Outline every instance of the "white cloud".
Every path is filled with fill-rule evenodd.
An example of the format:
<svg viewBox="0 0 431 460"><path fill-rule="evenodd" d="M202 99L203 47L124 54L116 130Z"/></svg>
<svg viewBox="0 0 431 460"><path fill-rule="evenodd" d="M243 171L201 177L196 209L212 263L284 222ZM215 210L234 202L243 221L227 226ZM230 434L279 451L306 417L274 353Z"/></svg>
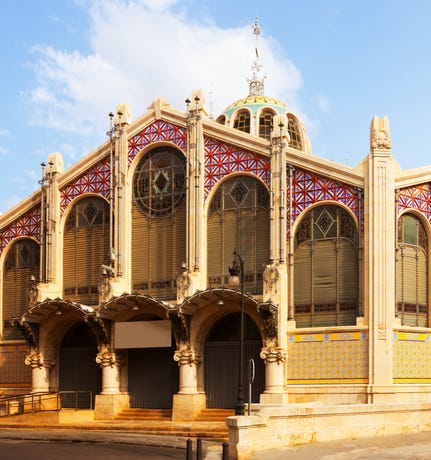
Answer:
<svg viewBox="0 0 431 460"><path fill-rule="evenodd" d="M251 65L254 58L254 42L251 26L239 28L223 29L209 22L191 18L187 11L187 3L173 0L138 0L125 2L118 0L92 1L88 10L91 17L92 28L90 32L92 53L84 55L77 51L67 52L48 47L34 47L37 84L29 97L34 109L33 123L89 137L93 132L103 133L107 126L107 114L120 103L129 103L134 118L143 113L155 97L164 96L176 109L185 110L184 100L191 95L192 89L203 88L209 102L211 90L213 111L216 116L230 103L247 95L248 91L247 77L251 75ZM269 37L262 35L259 39L259 53L267 76L265 94L281 99L301 116L297 95L301 85L301 75L295 65L284 56L278 44Z"/></svg>

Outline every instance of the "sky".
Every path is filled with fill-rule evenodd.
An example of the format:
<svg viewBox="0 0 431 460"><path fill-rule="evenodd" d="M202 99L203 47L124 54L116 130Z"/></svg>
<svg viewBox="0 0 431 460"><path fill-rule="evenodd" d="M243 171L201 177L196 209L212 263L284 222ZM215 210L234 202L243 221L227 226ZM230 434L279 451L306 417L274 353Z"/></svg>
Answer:
<svg viewBox="0 0 431 460"><path fill-rule="evenodd" d="M252 27L257 16L261 27L257 48L265 76L265 94L283 101L303 122L310 138L314 155L353 167L369 154L369 127L373 115L389 117L393 156L404 170L431 164L431 149L425 139L431 119L431 2L426 0L250 0L18 0L3 2L0 20L0 212L4 212L37 189L42 164L51 152L62 152L66 169L106 140L109 127L108 112L115 111L118 104L129 103L133 120L142 115L155 98L162 96L178 110L186 110L185 101L196 88L203 88L212 116L217 117L231 103L247 95L255 44Z"/></svg>

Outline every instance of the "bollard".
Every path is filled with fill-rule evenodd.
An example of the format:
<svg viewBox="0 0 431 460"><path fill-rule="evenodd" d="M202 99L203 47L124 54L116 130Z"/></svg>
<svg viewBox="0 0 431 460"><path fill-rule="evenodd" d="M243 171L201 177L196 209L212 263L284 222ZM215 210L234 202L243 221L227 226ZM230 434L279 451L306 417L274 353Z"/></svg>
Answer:
<svg viewBox="0 0 431 460"><path fill-rule="evenodd" d="M197 441L197 448L196 459L198 460L202 460L202 439L198 438Z"/></svg>
<svg viewBox="0 0 431 460"><path fill-rule="evenodd" d="M186 460L192 460L192 440L188 438L187 443L186 456Z"/></svg>
<svg viewBox="0 0 431 460"><path fill-rule="evenodd" d="M229 460L228 448L228 444L227 442L223 442L222 447L222 460Z"/></svg>

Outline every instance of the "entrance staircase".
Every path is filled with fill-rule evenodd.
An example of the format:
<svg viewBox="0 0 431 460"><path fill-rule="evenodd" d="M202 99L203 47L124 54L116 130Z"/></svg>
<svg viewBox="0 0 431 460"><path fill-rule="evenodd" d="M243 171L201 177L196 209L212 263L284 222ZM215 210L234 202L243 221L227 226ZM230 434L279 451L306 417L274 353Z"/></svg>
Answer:
<svg viewBox="0 0 431 460"><path fill-rule="evenodd" d="M119 413L115 419L124 423L127 421L134 424L136 428L139 424L139 432L144 432L148 434L161 435L168 435L211 440L216 441L228 441L228 430L225 423L226 417L234 415L234 411L227 409L203 409L195 421L189 422L172 422L172 411L169 409L154 409L128 408Z"/></svg>

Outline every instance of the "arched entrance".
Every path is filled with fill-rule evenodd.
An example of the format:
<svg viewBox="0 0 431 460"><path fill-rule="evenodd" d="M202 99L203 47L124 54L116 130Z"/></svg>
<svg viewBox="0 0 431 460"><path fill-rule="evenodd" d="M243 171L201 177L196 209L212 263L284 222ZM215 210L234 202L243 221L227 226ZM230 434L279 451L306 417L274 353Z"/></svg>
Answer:
<svg viewBox="0 0 431 460"><path fill-rule="evenodd" d="M171 347L143 348L132 348L128 350L128 383L130 398L130 404L132 408L168 409L172 408L173 396L178 391L179 383L179 375L178 366L173 357L176 348L174 338L171 337ZM162 319L151 315L143 315L144 320L155 320Z"/></svg>
<svg viewBox="0 0 431 460"><path fill-rule="evenodd" d="M97 340L89 326L86 323L80 322L71 327L62 340L60 350L59 375L59 388L61 392L66 392L61 396L62 407L72 407L85 408L94 407L94 403L95 395L101 392L101 370L99 366L96 362L97 348Z"/></svg>
<svg viewBox="0 0 431 460"><path fill-rule="evenodd" d="M208 335L205 346L204 374L207 403L207 408L233 408L237 397L239 369L240 325L240 313L235 313L224 316L216 323ZM256 324L249 316L245 314L244 349L244 398L248 402L248 364L250 359L254 359L256 370L255 378L252 389L252 402L259 402L259 395L264 391L264 364L260 356L262 345L260 333Z"/></svg>

